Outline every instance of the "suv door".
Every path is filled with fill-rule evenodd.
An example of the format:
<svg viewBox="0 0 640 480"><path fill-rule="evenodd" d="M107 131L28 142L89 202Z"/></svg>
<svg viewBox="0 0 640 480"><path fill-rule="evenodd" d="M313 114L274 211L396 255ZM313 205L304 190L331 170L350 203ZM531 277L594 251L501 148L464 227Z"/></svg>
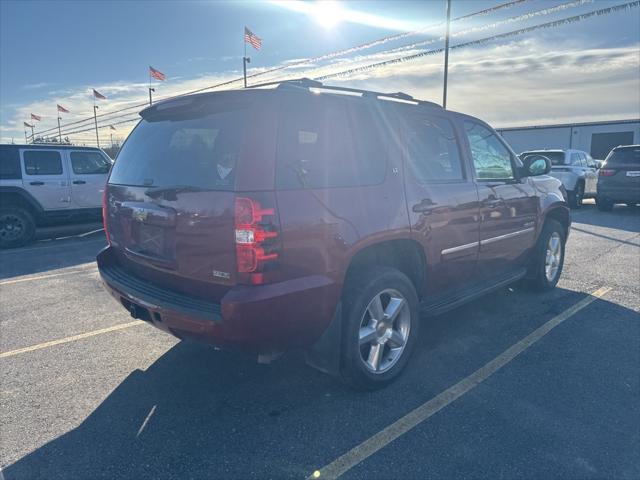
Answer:
<svg viewBox="0 0 640 480"><path fill-rule="evenodd" d="M23 176L23 186L40 204L44 210L56 210L70 208L70 190L67 170L64 164L61 151L53 149L32 149L24 148L20 153Z"/></svg>
<svg viewBox="0 0 640 480"><path fill-rule="evenodd" d="M427 277L426 293L430 296L441 295L454 288L458 291L462 285L473 283L479 248L479 208L477 188L464 164L459 141L451 121L443 116L416 114L406 118L407 124L403 130L406 134L405 165L405 190L412 235L424 248L429 267L434 273Z"/></svg>
<svg viewBox="0 0 640 480"><path fill-rule="evenodd" d="M515 167L518 161L515 155L501 139L495 131L485 124L469 119L464 119L463 124L473 165L480 204L480 249L478 259L478 273L483 278L489 279L505 276L523 267L526 257L525 253L534 246L536 226L538 214L538 202L532 182L529 176L519 180Z"/></svg>
<svg viewBox="0 0 640 480"><path fill-rule="evenodd" d="M103 192L111 165L110 160L100 152L96 150L68 150L68 163L70 166L71 190L72 200L76 207L83 208L99 208L101 205Z"/></svg>

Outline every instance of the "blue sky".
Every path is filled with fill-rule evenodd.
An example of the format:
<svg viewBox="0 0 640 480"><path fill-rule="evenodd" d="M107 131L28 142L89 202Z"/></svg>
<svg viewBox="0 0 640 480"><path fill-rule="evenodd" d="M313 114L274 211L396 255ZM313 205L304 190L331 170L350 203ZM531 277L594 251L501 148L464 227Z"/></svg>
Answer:
<svg viewBox="0 0 640 480"><path fill-rule="evenodd" d="M414 31L444 20L444 0L422 1L291 2L263 1L144 1L132 2L110 1L1 1L0 6L0 124L2 141L24 140L22 121L29 121L29 112L44 116L36 131L56 126L56 102L72 111L63 115L63 124L92 116L91 88L96 88L109 98L100 103L100 114L145 102L148 64L167 74L167 81L155 86L159 98L232 79L241 74L242 34L245 24L263 39L263 49L257 53L249 47L251 74L296 59L311 58L406 31ZM449 107L476 115L500 126L640 117L640 7L629 10L451 51ZM632 0L528 0L514 6L452 24L453 45L626 3ZM441 101L442 55L438 54L326 81L380 90L405 91L415 96ZM440 27L332 59L307 63L262 77L267 80L289 76L319 76L442 47ZM504 0L453 0L453 18L508 2ZM75 141L92 142L91 131L69 135ZM118 124L115 136L124 137L135 123ZM129 116L113 118L112 123L135 118L135 108ZM111 118L105 117L100 126L107 126ZM410 45L432 41L426 45Z"/></svg>

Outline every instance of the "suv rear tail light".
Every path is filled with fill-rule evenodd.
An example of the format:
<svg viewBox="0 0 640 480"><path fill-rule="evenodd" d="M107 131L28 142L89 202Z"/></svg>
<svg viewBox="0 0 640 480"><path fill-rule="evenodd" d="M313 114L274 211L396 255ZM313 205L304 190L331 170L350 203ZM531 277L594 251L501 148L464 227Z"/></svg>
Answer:
<svg viewBox="0 0 640 480"><path fill-rule="evenodd" d="M102 210L103 226L106 238L108 244L111 245L110 235L109 234L107 222L108 210L108 185L105 185L103 192L102 201Z"/></svg>
<svg viewBox="0 0 640 480"><path fill-rule="evenodd" d="M617 170L611 169L600 169L599 171L599 175L604 177L611 176L615 175L616 171Z"/></svg>
<svg viewBox="0 0 640 480"><path fill-rule="evenodd" d="M277 265L280 248L280 242L278 228L278 219L274 208L264 208L260 201L245 197L235 197L235 237L237 268L240 281L252 284L263 284Z"/></svg>

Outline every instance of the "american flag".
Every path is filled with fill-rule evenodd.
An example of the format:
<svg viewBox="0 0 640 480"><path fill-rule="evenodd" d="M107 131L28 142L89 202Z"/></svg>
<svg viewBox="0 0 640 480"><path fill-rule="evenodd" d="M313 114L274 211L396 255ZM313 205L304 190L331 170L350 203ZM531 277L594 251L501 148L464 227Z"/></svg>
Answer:
<svg viewBox="0 0 640 480"><path fill-rule="evenodd" d="M94 98L101 99L105 99L108 98L96 90L94 88L93 90L93 94Z"/></svg>
<svg viewBox="0 0 640 480"><path fill-rule="evenodd" d="M41 116L36 115L32 113L31 114L31 118L32 120L41 121Z"/></svg>
<svg viewBox="0 0 640 480"><path fill-rule="evenodd" d="M26 122L23 122L24 126L26 127L33 128L33 125L30 124Z"/></svg>
<svg viewBox="0 0 640 480"><path fill-rule="evenodd" d="M245 43L248 43L252 45L256 50L260 50L262 43L261 39L258 37L246 27L244 29L244 39Z"/></svg>
<svg viewBox="0 0 640 480"><path fill-rule="evenodd" d="M69 113L69 110L68 110L60 105L58 103L57 105L57 111L63 113Z"/></svg>
<svg viewBox="0 0 640 480"><path fill-rule="evenodd" d="M164 74L158 70L154 69L153 67L149 66L149 70L150 76L160 81L164 81L166 79L165 74Z"/></svg>

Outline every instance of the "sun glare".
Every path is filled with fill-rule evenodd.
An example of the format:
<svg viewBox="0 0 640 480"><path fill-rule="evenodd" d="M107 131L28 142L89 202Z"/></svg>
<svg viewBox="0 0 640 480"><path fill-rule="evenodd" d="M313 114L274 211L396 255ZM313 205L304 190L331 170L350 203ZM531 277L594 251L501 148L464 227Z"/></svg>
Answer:
<svg viewBox="0 0 640 480"><path fill-rule="evenodd" d="M314 6L314 11L312 15L315 21L325 28L333 28L343 19L344 11L338 2L333 0L320 0Z"/></svg>

